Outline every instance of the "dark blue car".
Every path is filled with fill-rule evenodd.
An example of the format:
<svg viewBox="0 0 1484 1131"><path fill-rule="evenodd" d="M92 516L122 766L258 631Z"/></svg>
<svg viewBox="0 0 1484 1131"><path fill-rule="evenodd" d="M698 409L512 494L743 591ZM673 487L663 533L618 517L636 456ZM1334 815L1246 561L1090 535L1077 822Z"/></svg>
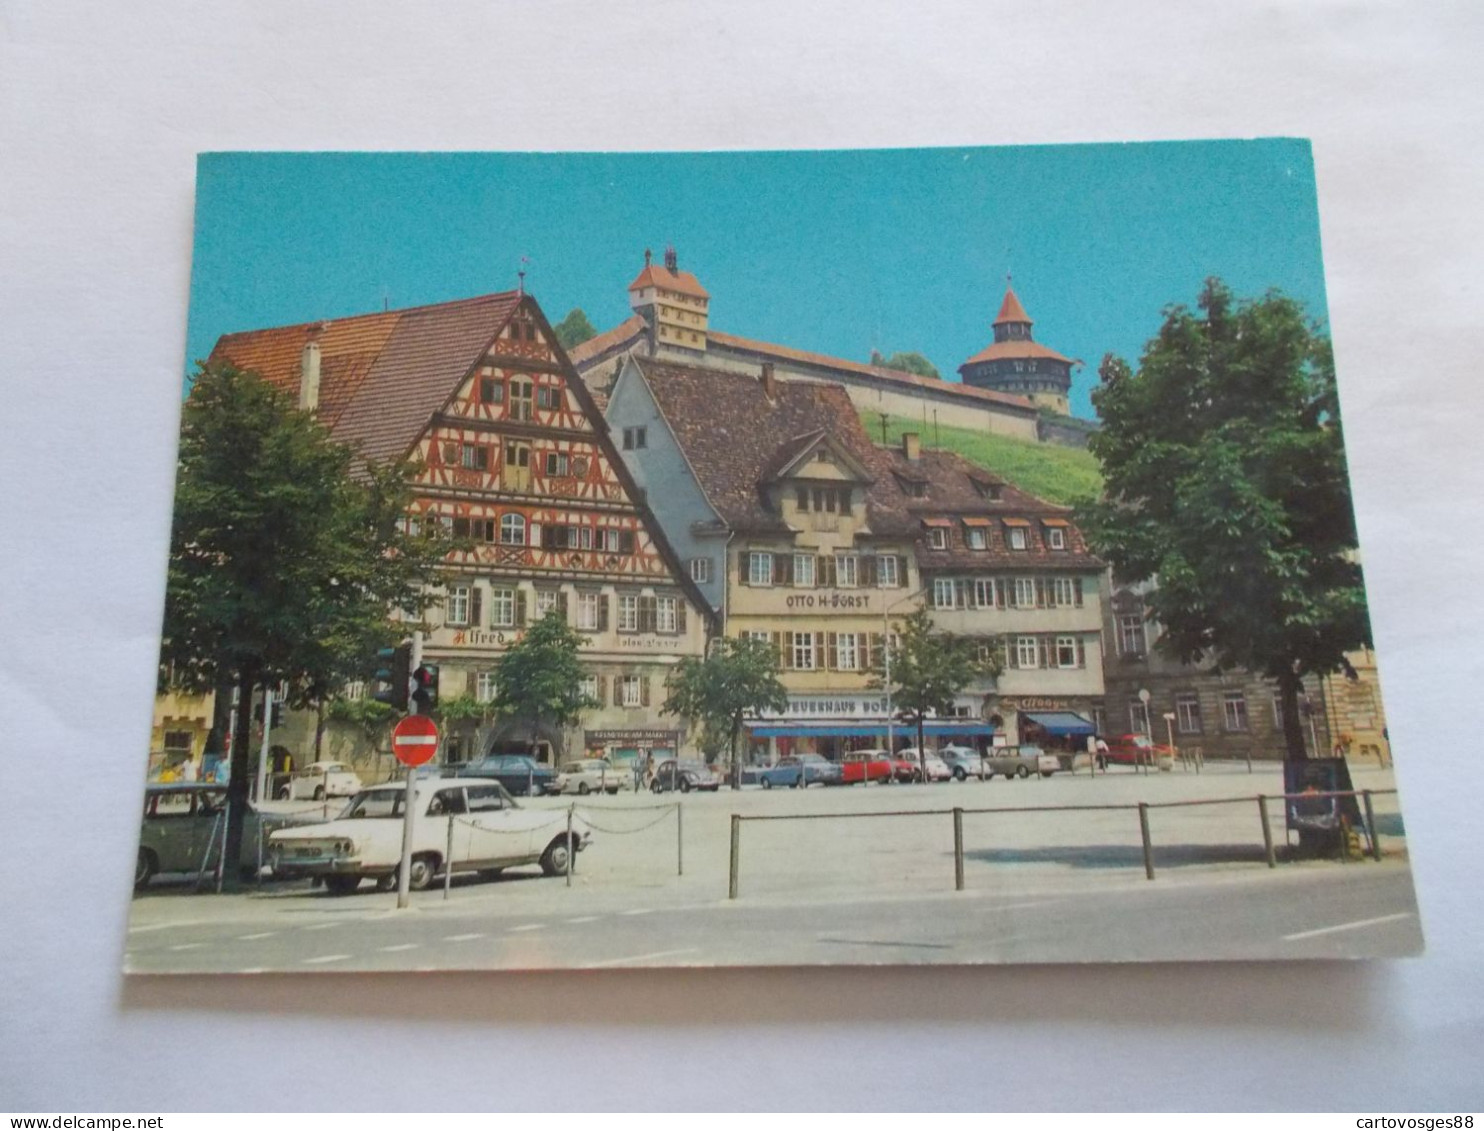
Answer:
<svg viewBox="0 0 1484 1131"><path fill-rule="evenodd" d="M457 770L458 777L474 777L497 780L511 795L522 796L540 795L554 791L557 774L552 767L544 765L525 755L495 754L464 765Z"/></svg>

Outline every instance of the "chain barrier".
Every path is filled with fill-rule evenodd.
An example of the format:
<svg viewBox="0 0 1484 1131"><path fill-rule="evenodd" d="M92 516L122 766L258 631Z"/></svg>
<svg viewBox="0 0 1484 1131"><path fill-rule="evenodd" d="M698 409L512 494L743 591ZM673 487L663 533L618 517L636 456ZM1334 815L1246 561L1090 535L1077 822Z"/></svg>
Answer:
<svg viewBox="0 0 1484 1131"><path fill-rule="evenodd" d="M669 805L661 807L645 807L651 810L657 808L664 809L659 815L643 824L633 828L623 829L611 828L596 824L588 814L584 814L582 818L585 824L593 830L610 835L630 835L645 831L658 825L674 813L678 813L679 805ZM627 812L632 810L621 810L611 809L599 811L607 813ZM574 811L581 812L581 806Z"/></svg>

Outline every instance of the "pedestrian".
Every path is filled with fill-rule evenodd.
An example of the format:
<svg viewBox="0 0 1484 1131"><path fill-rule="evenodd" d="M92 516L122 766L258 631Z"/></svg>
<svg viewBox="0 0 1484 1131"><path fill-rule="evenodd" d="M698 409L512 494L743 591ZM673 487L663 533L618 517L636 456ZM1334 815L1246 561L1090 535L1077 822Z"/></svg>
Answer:
<svg viewBox="0 0 1484 1131"><path fill-rule="evenodd" d="M198 778L196 765L193 759L188 758L182 763L180 772L181 780L185 782L192 783L196 782Z"/></svg>

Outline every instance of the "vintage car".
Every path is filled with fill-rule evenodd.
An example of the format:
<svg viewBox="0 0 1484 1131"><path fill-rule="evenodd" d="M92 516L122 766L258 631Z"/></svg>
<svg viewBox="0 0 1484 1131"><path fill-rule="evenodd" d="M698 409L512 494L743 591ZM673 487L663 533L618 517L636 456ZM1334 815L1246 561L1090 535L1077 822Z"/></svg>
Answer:
<svg viewBox="0 0 1484 1131"><path fill-rule="evenodd" d="M1059 759L1035 745L995 746L985 758L986 775L1001 774L1007 778L1026 778L1035 773L1047 778L1062 768Z"/></svg>
<svg viewBox="0 0 1484 1131"><path fill-rule="evenodd" d="M813 784L840 784L843 780L842 767L817 754L805 753L780 758L776 764L761 771L758 776L760 785L765 789L781 786L796 788Z"/></svg>
<svg viewBox="0 0 1484 1131"><path fill-rule="evenodd" d="M459 777L477 777L499 781L514 796L532 796L552 792L557 774L552 767L539 762L529 755L501 754L490 754L477 761L464 764L456 772Z"/></svg>
<svg viewBox="0 0 1484 1131"><path fill-rule="evenodd" d="M310 764L301 770L294 772L290 778L279 787L277 795L279 800L323 800L330 797L352 797L362 789L362 782L354 771L342 762L320 761Z"/></svg>
<svg viewBox="0 0 1484 1131"><path fill-rule="evenodd" d="M839 762L843 784L878 782L889 784L896 775L894 760L886 751L878 749L852 751L842 756Z"/></svg>
<svg viewBox="0 0 1484 1131"><path fill-rule="evenodd" d="M569 847L579 851L588 846L592 833L575 817L569 846L566 810L522 808L498 781L461 778L424 778L415 781L416 818L408 887L423 891L448 867L455 871L475 871L490 879L506 868L537 863L548 876L563 874L569 866ZM276 877L321 877L331 893L351 893L368 877L384 888L395 886L401 856L406 785L398 782L364 789L335 821L274 832L269 839L271 860ZM446 858L451 831L452 855Z"/></svg>
<svg viewBox="0 0 1484 1131"><path fill-rule="evenodd" d="M933 752L927 751L920 758L917 748L909 747L900 751L899 755L914 766L921 774L925 774L926 780L932 782L952 780L953 774L949 766Z"/></svg>
<svg viewBox="0 0 1484 1131"><path fill-rule="evenodd" d="M938 756L948 765L954 779L961 782L970 777L985 779L990 773L983 757L979 752L967 747L949 745L939 748Z"/></svg>
<svg viewBox="0 0 1484 1131"><path fill-rule="evenodd" d="M214 873L221 854L226 805L226 786L217 784L177 783L149 785L146 790L135 876L135 889L144 888L159 873ZM252 877L258 873L259 836L289 825L324 819L317 809L308 813L263 813L249 804L242 833L239 866L242 877Z"/></svg>
<svg viewBox="0 0 1484 1131"><path fill-rule="evenodd" d="M611 795L633 786L634 772L630 767L616 767L604 759L583 759L562 764L548 791L555 794L572 793L583 795L595 792L605 792Z"/></svg>
<svg viewBox="0 0 1484 1131"><path fill-rule="evenodd" d="M1137 733L1129 733L1116 736L1109 743L1099 745L1097 752L1097 767L1104 770L1110 764L1138 766L1153 766L1171 761L1173 751L1167 746L1155 743L1148 735Z"/></svg>
<svg viewBox="0 0 1484 1131"><path fill-rule="evenodd" d="M718 791L721 785L721 777L703 762L686 759L667 759L656 767L650 786L652 792L656 794L671 791L689 792L693 790Z"/></svg>

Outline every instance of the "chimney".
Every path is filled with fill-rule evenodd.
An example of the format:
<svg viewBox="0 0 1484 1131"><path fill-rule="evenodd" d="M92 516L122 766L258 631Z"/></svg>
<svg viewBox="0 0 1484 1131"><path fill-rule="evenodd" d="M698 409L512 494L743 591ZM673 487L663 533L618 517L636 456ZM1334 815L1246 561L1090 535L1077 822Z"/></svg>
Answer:
<svg viewBox="0 0 1484 1131"><path fill-rule="evenodd" d="M315 329L313 337L306 343L301 354L299 402L299 409L313 412L317 410L319 399L321 368L321 349L318 339L319 329Z"/></svg>
<svg viewBox="0 0 1484 1131"><path fill-rule="evenodd" d="M904 432L901 437L902 453L907 460L914 462L918 461L920 457L920 438L918 433L912 432Z"/></svg>
<svg viewBox="0 0 1484 1131"><path fill-rule="evenodd" d="M665 259L665 268L673 274L678 272L678 264L677 255L673 245L666 248Z"/></svg>
<svg viewBox="0 0 1484 1131"><path fill-rule="evenodd" d="M766 396L771 400L776 399L777 383L774 371L774 362L763 362L761 370L761 383Z"/></svg>

